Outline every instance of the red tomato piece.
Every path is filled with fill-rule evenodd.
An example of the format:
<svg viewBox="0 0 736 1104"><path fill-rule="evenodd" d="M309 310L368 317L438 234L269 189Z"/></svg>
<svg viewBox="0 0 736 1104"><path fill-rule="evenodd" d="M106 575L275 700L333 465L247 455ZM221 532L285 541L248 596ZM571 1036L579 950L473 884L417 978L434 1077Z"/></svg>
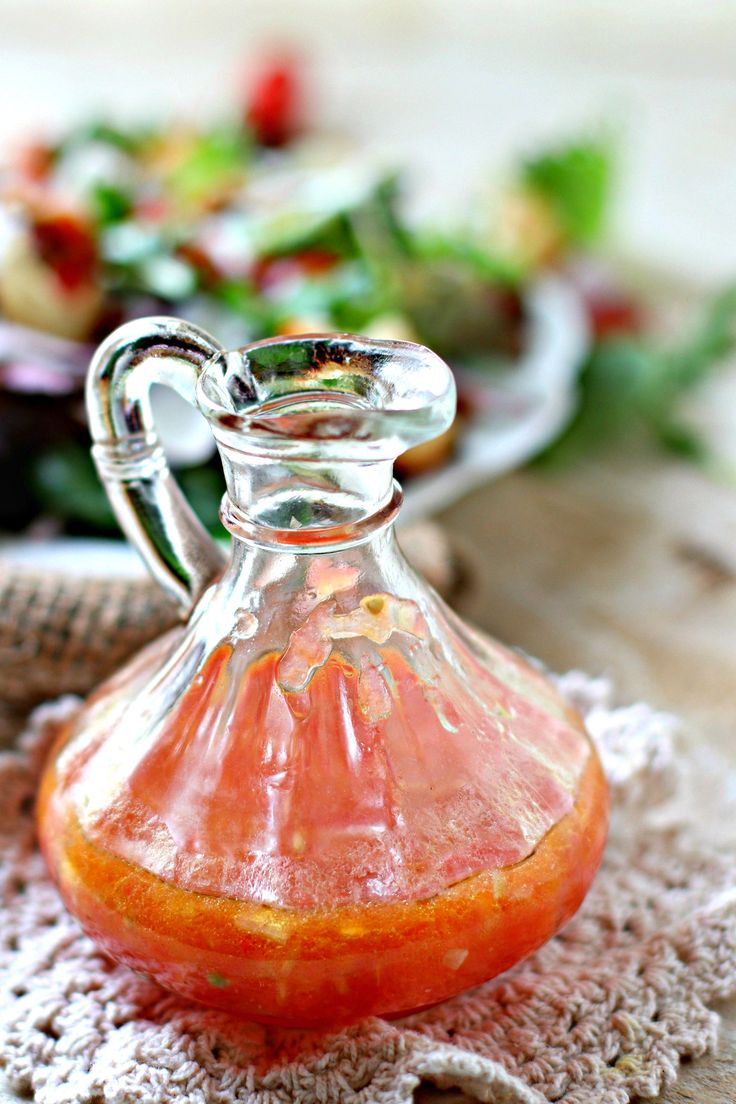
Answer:
<svg viewBox="0 0 736 1104"><path fill-rule="evenodd" d="M71 292L93 281L96 272L98 259L96 244L91 228L77 215L70 213L39 214L33 221L31 231L35 247L42 262L54 271L64 289Z"/></svg>
<svg viewBox="0 0 736 1104"><path fill-rule="evenodd" d="M292 60L279 59L267 63L256 77L246 104L245 118L248 125L253 131L259 143L265 146L276 147L285 145L297 134L300 128L301 101L302 97L301 84L296 67Z"/></svg>

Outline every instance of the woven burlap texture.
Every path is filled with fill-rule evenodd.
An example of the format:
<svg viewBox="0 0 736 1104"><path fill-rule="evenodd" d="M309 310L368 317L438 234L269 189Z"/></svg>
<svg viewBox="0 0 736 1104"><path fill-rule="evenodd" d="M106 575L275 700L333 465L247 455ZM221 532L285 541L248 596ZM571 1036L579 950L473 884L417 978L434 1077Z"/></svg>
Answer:
<svg viewBox="0 0 736 1104"><path fill-rule="evenodd" d="M0 951L2 973L0 1059L15 1090L34 1093L39 1104L233 1104L337 1104L405 1104L422 1078L498 1104L622 1104L635 1095L651 1096L675 1078L680 1058L699 1055L714 1047L718 1023L711 1004L736 992L736 922L733 852L728 846L705 845L683 811L691 801L683 787L698 771L676 771L675 721L644 706L611 709L608 683L574 674L562 678L562 686L585 714L612 783L616 811L604 865L580 913L557 938L503 978L399 1023L373 1019L330 1035L268 1029L187 1004L101 956L62 907L36 849L31 808L41 760L61 718L78 706L74 698L38 710L17 750L3 754L0 766L0 852L5 915ZM724 772L716 792L711 763L705 777L715 824L736 822Z"/></svg>
<svg viewBox="0 0 736 1104"><path fill-rule="evenodd" d="M116 670L131 654L178 622L176 608L155 583L143 579L104 577L90 579L66 574L25 569L0 561L0 747L11 743L22 728L30 708L66 693L85 694ZM445 533L433 522L415 522L400 531L400 542L407 556L441 594L447 596L458 580L458 565Z"/></svg>

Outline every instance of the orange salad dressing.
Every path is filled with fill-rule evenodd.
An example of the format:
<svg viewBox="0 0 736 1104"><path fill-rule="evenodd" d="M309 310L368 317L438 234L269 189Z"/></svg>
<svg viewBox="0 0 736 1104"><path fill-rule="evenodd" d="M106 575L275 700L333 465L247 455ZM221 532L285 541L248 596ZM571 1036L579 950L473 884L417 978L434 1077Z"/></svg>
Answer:
<svg viewBox="0 0 736 1104"><path fill-rule="evenodd" d="M334 655L314 673L307 691L285 694L278 687L279 655L267 654L250 666L242 679L226 745L211 757L204 721L226 692L233 649L227 643L217 647L147 753L138 759L110 809L90 830L77 810L75 794L96 751L94 746L61 769L53 755L38 800L43 851L67 904L96 942L113 957L196 1000L260 1021L318 1027L347 1022L372 1013L395 1015L428 1006L498 974L548 940L577 909L599 864L607 827L607 789L597 757L589 748L563 810L560 787L542 775L529 781L538 802L556 811L549 829L528 854L510 831L514 805L487 820L484 830L448 856L427 846L401 855L402 881L372 889L369 862L356 866L355 855L371 855L378 824L390 823L395 785L401 789L411 832L430 835L422 791L441 801L444 772L457 768L457 750L424 694L419 679L396 650L383 651L397 707L421 734L421 747L392 745L391 719L376 722L371 680ZM352 743L335 745L329 725L336 711L349 718ZM165 850L163 839L176 841L178 861L157 871L154 853ZM243 886L278 886L279 905L248 896ZM560 728L559 741L588 740L572 714ZM216 777L195 767L216 762ZM354 825L358 843L351 844L347 825ZM440 888L421 894L438 876ZM259 848L269 851L258 867ZM152 862L139 861L149 848Z"/></svg>

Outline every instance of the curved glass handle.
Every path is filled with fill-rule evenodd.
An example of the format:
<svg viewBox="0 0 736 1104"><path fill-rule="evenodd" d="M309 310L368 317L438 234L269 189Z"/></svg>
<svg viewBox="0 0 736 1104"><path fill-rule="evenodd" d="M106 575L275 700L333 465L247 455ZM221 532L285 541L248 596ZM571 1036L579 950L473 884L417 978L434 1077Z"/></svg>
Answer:
<svg viewBox="0 0 736 1104"><path fill-rule="evenodd" d="M155 383L169 386L196 407L196 384L204 363L224 350L210 335L198 327L173 318L155 317L132 321L118 328L100 345L91 363L87 379L86 402L95 463L118 521L156 579L176 600L186 615L206 587L222 571L225 555L196 517L171 474L155 428L150 400L150 387Z"/></svg>

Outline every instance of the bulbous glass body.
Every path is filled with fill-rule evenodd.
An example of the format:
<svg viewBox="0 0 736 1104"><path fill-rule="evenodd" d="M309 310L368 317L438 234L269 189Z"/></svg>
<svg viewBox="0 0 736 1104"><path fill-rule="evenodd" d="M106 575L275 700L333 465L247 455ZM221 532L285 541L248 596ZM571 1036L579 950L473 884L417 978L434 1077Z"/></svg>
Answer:
<svg viewBox="0 0 736 1104"><path fill-rule="evenodd" d="M225 440L229 495L222 515L235 537L228 563L198 598L187 624L153 644L93 695L58 744L46 770L38 803L43 853L69 907L104 951L185 996L262 1021L304 1026L332 1025L370 1014L396 1015L427 1006L500 973L549 938L577 909L599 864L607 825L607 793L599 762L579 719L545 678L516 655L462 624L404 561L392 534L398 492L386 489L380 458L345 460L363 469L342 477L339 459L324 467L311 398L286 412L288 441L312 442L284 462L283 407L278 404L277 458L251 439L242 455ZM340 416L333 396L319 399L319 418L332 427ZM263 463L257 496L241 491L254 464ZM263 397L250 395L246 402L263 411ZM124 479L141 478L125 460ZM357 439L351 424L343 442Z"/></svg>

